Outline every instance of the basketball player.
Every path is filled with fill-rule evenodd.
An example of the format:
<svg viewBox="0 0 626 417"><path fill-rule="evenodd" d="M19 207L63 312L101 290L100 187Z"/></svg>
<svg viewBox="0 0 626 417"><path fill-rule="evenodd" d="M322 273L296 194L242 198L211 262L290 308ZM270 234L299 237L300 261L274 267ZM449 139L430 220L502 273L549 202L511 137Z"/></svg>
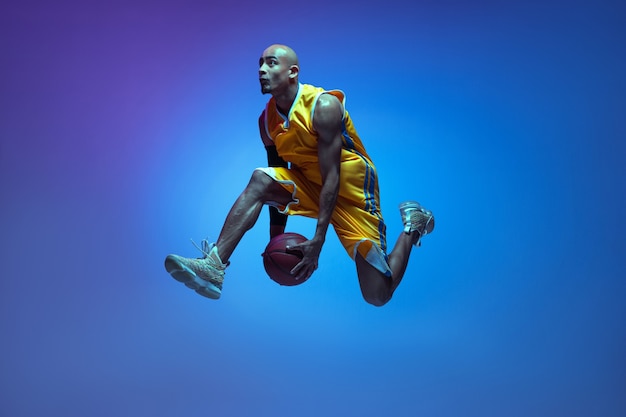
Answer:
<svg viewBox="0 0 626 417"><path fill-rule="evenodd" d="M268 167L255 169L248 184L236 201L228 214L216 243L202 242L203 257L196 259L170 255L165 260L166 270L175 278L205 297L216 299L220 297L226 268L233 252L245 233L256 223L264 204L270 205L270 238L284 232L287 215L302 215L318 219L312 239L290 248L301 251L305 257L291 272L299 279L306 279L317 269L319 256L330 223L355 264L362 295L368 303L380 307L389 301L403 277L413 245L419 246L421 238L434 230L433 214L412 200L399 205L404 228L391 252L387 255L386 228L381 214L376 170L362 143L344 106L344 93L338 90L326 91L320 88L298 82L299 66L295 51L284 45L272 45L265 50L259 60L259 79L262 93L272 95L259 119L260 136L268 154Z"/></svg>

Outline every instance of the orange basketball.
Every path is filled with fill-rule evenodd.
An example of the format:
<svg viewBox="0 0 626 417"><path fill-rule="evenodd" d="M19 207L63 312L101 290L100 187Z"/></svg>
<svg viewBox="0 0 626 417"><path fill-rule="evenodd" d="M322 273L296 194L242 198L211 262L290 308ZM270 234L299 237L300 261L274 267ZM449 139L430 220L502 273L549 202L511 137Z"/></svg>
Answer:
<svg viewBox="0 0 626 417"><path fill-rule="evenodd" d="M295 233L284 233L271 239L262 255L265 269L270 278L279 284L285 286L293 286L301 284L307 279L296 280L290 271L302 260L303 256L301 252L297 251L288 251L286 247L302 243L309 239L299 234Z"/></svg>

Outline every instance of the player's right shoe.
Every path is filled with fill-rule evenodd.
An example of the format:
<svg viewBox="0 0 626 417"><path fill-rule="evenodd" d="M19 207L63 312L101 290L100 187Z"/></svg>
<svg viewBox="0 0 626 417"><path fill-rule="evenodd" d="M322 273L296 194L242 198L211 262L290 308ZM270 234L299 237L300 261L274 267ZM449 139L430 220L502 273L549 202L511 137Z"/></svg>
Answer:
<svg viewBox="0 0 626 417"><path fill-rule="evenodd" d="M418 247L421 243L421 238L427 234L431 233L434 229L435 221L434 217L431 211L424 208L417 201L407 201L400 204L399 208L404 226L404 232L408 234L417 231L414 241L412 243Z"/></svg>
<svg viewBox="0 0 626 417"><path fill-rule="evenodd" d="M192 289L202 296L213 299L220 299L225 272L225 268L229 265L223 263L218 255L217 248L214 243L210 245L207 240L203 240L201 250L204 256L201 258L187 258L171 254L166 257L165 262L165 267L167 271L174 279L185 284L188 288Z"/></svg>

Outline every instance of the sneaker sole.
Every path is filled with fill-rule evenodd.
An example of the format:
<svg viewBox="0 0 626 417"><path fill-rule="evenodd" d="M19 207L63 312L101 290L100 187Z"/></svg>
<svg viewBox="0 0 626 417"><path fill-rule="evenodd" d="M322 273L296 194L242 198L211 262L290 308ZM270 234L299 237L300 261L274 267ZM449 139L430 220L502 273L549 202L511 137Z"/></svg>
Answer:
<svg viewBox="0 0 626 417"><path fill-rule="evenodd" d="M165 267L168 273L176 280L182 283L189 288L197 292L198 294L211 299L219 299L221 295L221 290L216 286L210 282L199 277L191 270L184 265L181 264L173 258L168 256L165 262Z"/></svg>

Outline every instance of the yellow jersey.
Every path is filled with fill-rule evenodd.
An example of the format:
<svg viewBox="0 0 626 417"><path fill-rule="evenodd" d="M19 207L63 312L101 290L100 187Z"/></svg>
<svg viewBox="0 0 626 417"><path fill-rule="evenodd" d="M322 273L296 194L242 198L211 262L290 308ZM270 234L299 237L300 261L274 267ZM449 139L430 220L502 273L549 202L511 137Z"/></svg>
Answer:
<svg viewBox="0 0 626 417"><path fill-rule="evenodd" d="M283 114L278 110L273 96L268 102L261 118L264 122L266 137L276 145L277 154L291 164L289 168L277 167L259 168L292 193L292 202L283 207L273 203L282 213L302 215L315 218L318 214L319 194L322 184L318 158L318 136L313 127L313 118L316 105L320 95L326 93L336 96L343 105L342 148L340 162L340 180L338 197L331 222L339 238L349 255L354 258L358 252L370 263L386 275L390 275L391 271L387 263L386 228L380 211L378 182L376 170L355 129L349 114L345 109L345 94L339 90L327 90L307 84L299 84L297 95L287 115Z"/></svg>
<svg viewBox="0 0 626 417"><path fill-rule="evenodd" d="M345 94L339 90L331 90L327 91L322 88L306 84L299 84L299 88L295 99L287 115L282 114L277 108L274 97L269 100L264 111L265 128L267 135L275 144L278 154L285 160L305 171L312 168L319 170L317 143L317 135L313 126L313 117L319 96L324 93L332 94L339 99L344 109L342 138L343 149L349 153L356 153L367 160L371 165L371 161L355 129L349 114L345 109ZM342 151L342 157L346 156Z"/></svg>

